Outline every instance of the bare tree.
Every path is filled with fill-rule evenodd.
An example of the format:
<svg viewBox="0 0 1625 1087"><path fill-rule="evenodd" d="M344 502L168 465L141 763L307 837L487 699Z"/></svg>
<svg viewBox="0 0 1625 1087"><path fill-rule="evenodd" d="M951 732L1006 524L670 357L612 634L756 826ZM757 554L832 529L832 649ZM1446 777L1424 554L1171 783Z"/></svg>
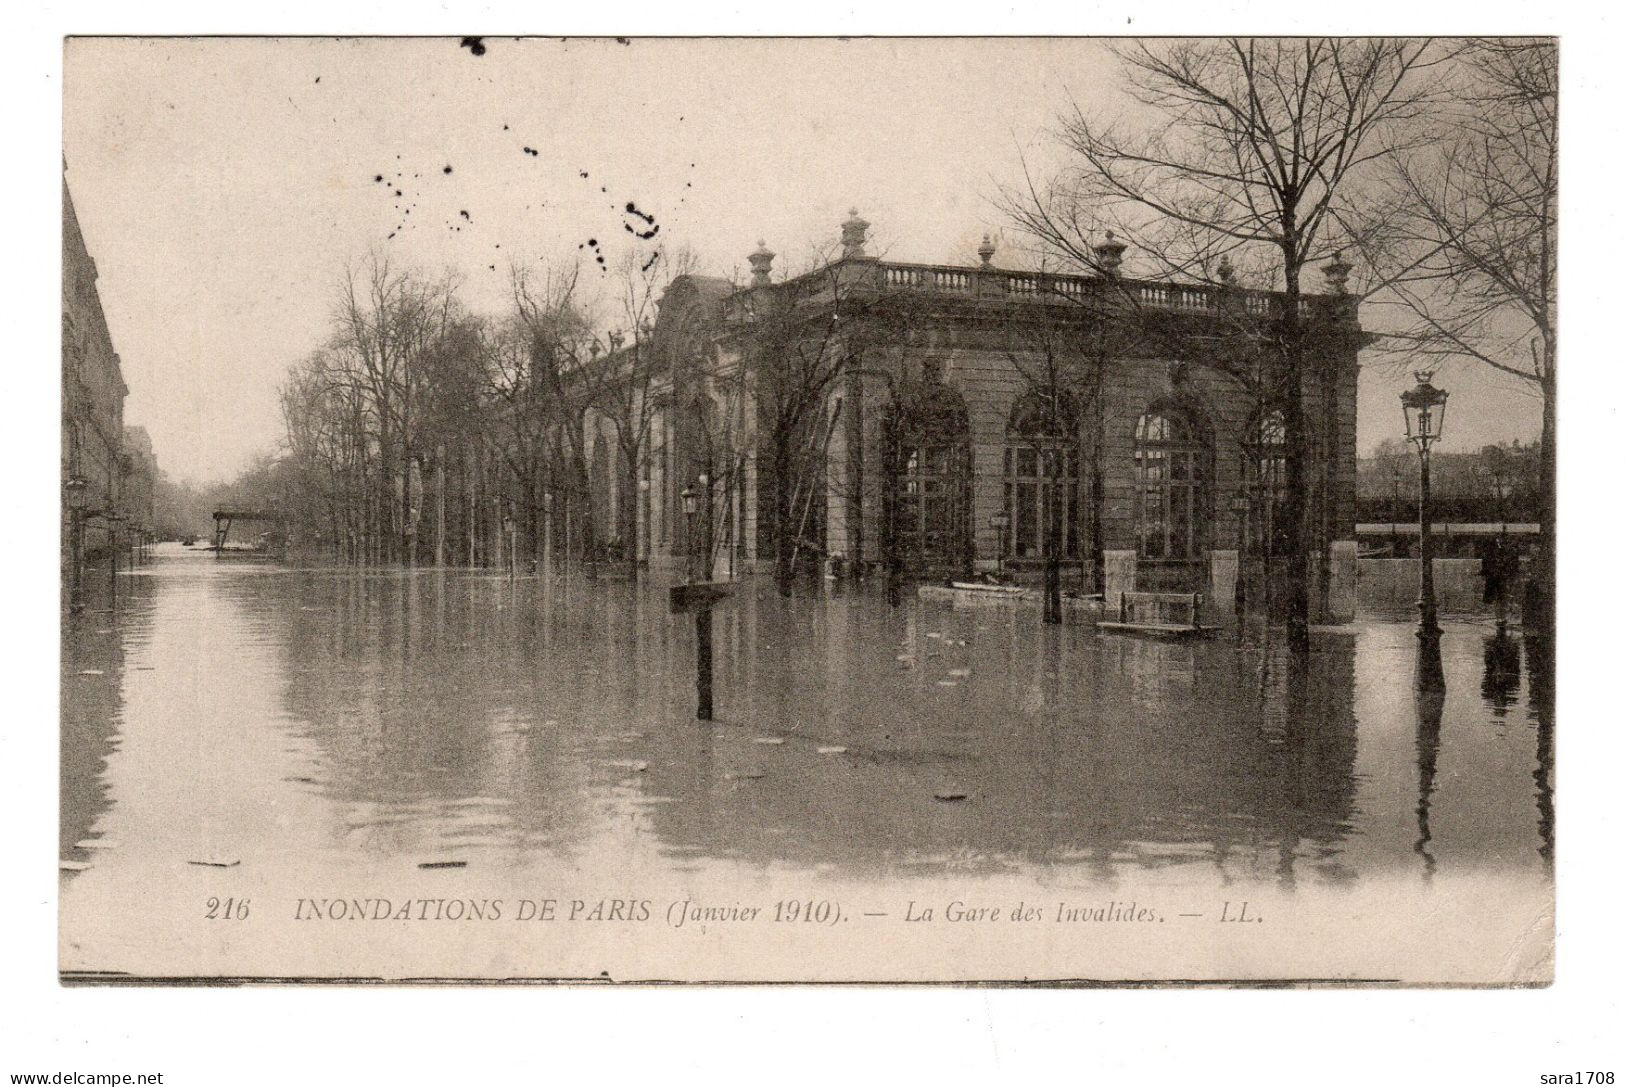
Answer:
<svg viewBox="0 0 1625 1087"><path fill-rule="evenodd" d="M1251 274L1269 273L1282 290L1272 329L1272 354L1280 370L1287 445L1288 637L1294 648L1307 646L1311 526L1308 522L1309 446L1305 415L1308 334L1299 308L1305 267L1332 254L1348 224L1359 222L1356 190L1366 176L1424 140L1417 127L1436 101L1425 72L1447 54L1429 43L1375 39L1138 42L1117 50L1128 93L1140 110L1132 118L1100 123L1075 106L1060 120L1059 140L1073 161L1044 184L1031 180L1014 202L1018 224L1054 251L1086 264L1094 259L1097 226L1105 222L1158 266L1159 275L1212 279L1224 256Z"/></svg>
<svg viewBox="0 0 1625 1087"><path fill-rule="evenodd" d="M1543 39L1473 41L1466 50L1454 88L1458 98L1446 114L1448 138L1392 156L1392 201L1385 233L1364 238L1366 251L1387 277L1386 289L1372 300L1401 313L1402 329L1386 337L1388 345L1412 360L1469 360L1535 391L1541 400L1540 513L1542 545L1536 571L1535 614L1524 616L1528 628L1550 632L1555 581L1557 337L1556 321L1558 64L1556 42Z"/></svg>

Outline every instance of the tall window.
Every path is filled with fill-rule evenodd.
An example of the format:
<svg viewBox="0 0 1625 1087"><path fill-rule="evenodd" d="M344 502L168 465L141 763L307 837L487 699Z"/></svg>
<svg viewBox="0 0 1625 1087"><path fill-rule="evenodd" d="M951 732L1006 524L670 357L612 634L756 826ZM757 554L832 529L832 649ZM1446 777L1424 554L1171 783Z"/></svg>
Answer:
<svg viewBox="0 0 1625 1087"><path fill-rule="evenodd" d="M1244 475L1249 499L1249 547L1255 553L1281 554L1283 550L1284 531L1283 514L1286 507L1286 438L1284 417L1282 411L1274 410L1261 416L1253 430L1245 451Z"/></svg>
<svg viewBox="0 0 1625 1087"><path fill-rule="evenodd" d="M1209 456L1207 445L1187 414L1178 410L1157 408L1138 418L1135 435L1135 456L1138 490L1138 553L1146 559L1181 560L1195 558L1202 548L1209 498Z"/></svg>
<svg viewBox="0 0 1625 1087"><path fill-rule="evenodd" d="M1079 470L1078 414L1074 397L1063 391L1033 390L1017 401L1010 418L1004 455L1004 497L1006 514L1010 520L1007 550L1012 558L1046 558L1053 552L1063 559L1079 559L1082 533Z"/></svg>
<svg viewBox="0 0 1625 1087"><path fill-rule="evenodd" d="M906 565L920 568L965 566L970 554L970 509L971 481L968 413L962 399L948 386L928 384L900 389L899 402L887 419L890 514L889 529L896 556Z"/></svg>

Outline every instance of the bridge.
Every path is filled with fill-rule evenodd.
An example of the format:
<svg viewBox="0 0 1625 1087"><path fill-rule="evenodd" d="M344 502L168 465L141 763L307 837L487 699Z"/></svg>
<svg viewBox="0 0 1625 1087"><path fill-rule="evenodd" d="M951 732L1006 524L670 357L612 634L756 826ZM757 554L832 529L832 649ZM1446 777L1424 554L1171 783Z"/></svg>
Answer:
<svg viewBox="0 0 1625 1087"><path fill-rule="evenodd" d="M262 522L281 524L286 520L286 516L280 512L272 510L260 510L241 508L224 508L213 511L215 526L213 549L218 557L224 553L226 541L233 523L237 521Z"/></svg>

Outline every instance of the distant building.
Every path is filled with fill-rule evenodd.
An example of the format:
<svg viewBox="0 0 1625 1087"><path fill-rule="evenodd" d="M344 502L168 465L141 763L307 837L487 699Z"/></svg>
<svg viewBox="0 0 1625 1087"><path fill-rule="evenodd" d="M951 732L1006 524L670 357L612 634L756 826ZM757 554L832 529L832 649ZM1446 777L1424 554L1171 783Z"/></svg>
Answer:
<svg viewBox="0 0 1625 1087"><path fill-rule="evenodd" d="M793 280L774 282L766 246L751 255L751 284L685 275L671 284L640 350L659 373L641 392L652 408L650 434L635 472L620 460L613 413L587 410L584 446L598 540L636 535L636 556L651 567L678 571L709 543L709 568L719 576L759 570L786 552L848 572L891 566L917 576L952 576L996 568L1032 575L1055 552L1075 585L1093 585L1107 553L1134 556L1141 587L1201 587L1208 576L1210 551L1241 548L1256 560L1279 547L1286 464L1281 401L1270 391L1278 375L1267 353L1272 324L1282 319L1280 295L1220 285L1178 285L1119 277L1123 246L1108 239L1098 250L1096 275L1065 276L999 269L987 241L978 266L917 265L881 261L865 252L867 224L854 213L844 225L841 259ZM1303 298L1299 316L1313 343L1303 404L1312 453L1308 467L1315 546L1354 539L1357 352L1365 341L1340 261L1326 269L1331 293ZM625 348L605 360L629 373L638 365ZM810 402L791 428L782 425L799 398ZM685 490L698 512L684 513Z"/></svg>
<svg viewBox="0 0 1625 1087"><path fill-rule="evenodd" d="M124 472L120 508L130 529L145 537L154 531L156 523L156 494L159 471L150 436L144 427L127 425L124 429Z"/></svg>

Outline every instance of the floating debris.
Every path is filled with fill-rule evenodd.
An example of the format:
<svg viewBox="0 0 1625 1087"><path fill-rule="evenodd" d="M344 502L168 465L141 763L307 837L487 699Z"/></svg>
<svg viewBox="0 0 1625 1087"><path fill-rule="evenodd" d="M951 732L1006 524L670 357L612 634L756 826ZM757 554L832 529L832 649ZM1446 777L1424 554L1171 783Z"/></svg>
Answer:
<svg viewBox="0 0 1625 1087"><path fill-rule="evenodd" d="M934 798L939 801L946 802L952 802L963 801L967 799L967 794L954 792L940 792L933 794Z"/></svg>
<svg viewBox="0 0 1625 1087"><path fill-rule="evenodd" d="M757 744L768 745L781 745L786 741L781 737L757 737L752 741Z"/></svg>
<svg viewBox="0 0 1625 1087"><path fill-rule="evenodd" d="M765 777L765 772L756 771L754 772L731 772L724 775L726 780L753 780Z"/></svg>
<svg viewBox="0 0 1625 1087"><path fill-rule="evenodd" d="M78 675L85 676L99 676L104 674L103 670L95 669L85 669L78 672Z"/></svg>
<svg viewBox="0 0 1625 1087"><path fill-rule="evenodd" d="M955 669L950 669L947 674L954 677L968 677L971 673L970 668L957 668Z"/></svg>
<svg viewBox="0 0 1625 1087"><path fill-rule="evenodd" d="M958 685L957 680L945 680L936 681L938 686L950 687L954 687Z"/></svg>
<svg viewBox="0 0 1625 1087"><path fill-rule="evenodd" d="M88 850L111 849L118 848L119 843L112 839L98 838L96 839L84 839L74 843L74 848Z"/></svg>
<svg viewBox="0 0 1625 1087"><path fill-rule="evenodd" d="M847 752L847 747L839 745L828 745L817 747L818 754L843 754Z"/></svg>
<svg viewBox="0 0 1625 1087"><path fill-rule="evenodd" d="M468 865L466 861L432 861L428 862L421 862L416 866L420 869L449 869L464 868Z"/></svg>
<svg viewBox="0 0 1625 1087"><path fill-rule="evenodd" d="M649 762L641 760L614 760L609 763L609 765L627 769L639 773L648 771L649 766Z"/></svg>
<svg viewBox="0 0 1625 1087"><path fill-rule="evenodd" d="M65 859L59 860L59 870L67 872L78 872L88 870L91 866L89 863Z"/></svg>
<svg viewBox="0 0 1625 1087"><path fill-rule="evenodd" d="M200 860L187 860L189 865L219 868L229 868L237 866L241 863L240 860L222 861Z"/></svg>

